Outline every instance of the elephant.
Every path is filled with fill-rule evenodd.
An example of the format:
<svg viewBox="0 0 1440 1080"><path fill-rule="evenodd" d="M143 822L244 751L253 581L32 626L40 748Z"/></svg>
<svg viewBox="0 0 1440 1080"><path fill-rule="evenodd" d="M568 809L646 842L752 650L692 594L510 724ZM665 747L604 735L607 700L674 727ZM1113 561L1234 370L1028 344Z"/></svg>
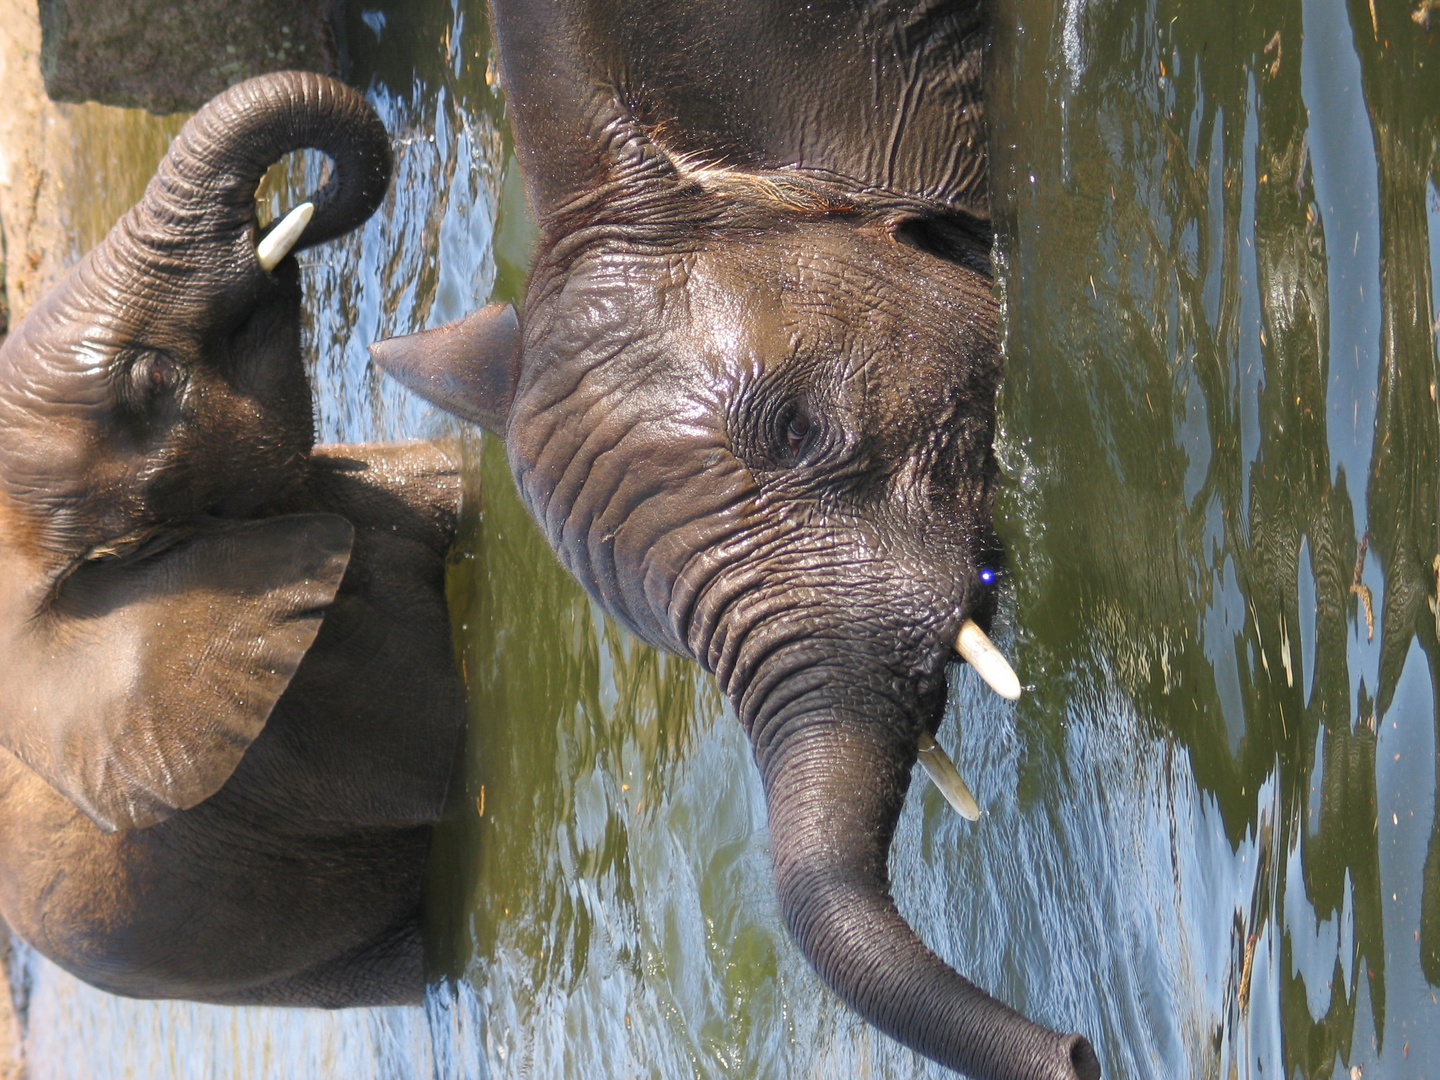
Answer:
<svg viewBox="0 0 1440 1080"><path fill-rule="evenodd" d="M889 891L887 855L917 758L940 773L957 808L974 806L935 746L953 660L967 658L1000 693L1016 697L1020 684L987 637L1002 552L993 527L995 398L1001 365L992 274L982 64L989 26L979 0L493 0L500 76L538 236L522 311L491 304L450 325L372 345L375 362L421 396L503 438L518 491L562 563L613 619L653 646L694 660L716 677L748 735L763 783L778 904L793 938L822 978L872 1025L950 1069L993 1080L1100 1076L1091 1042L1034 1024L965 979L927 948L898 912Z"/></svg>
<svg viewBox="0 0 1440 1080"><path fill-rule="evenodd" d="M0 349L0 829L0 914L33 947L88 983L125 996L326 1007L419 1001L425 987L419 904L431 826L441 815L465 712L444 594L445 560L461 507L456 455L437 443L314 446L313 404L301 353L299 265L289 252L339 236L366 220L385 196L391 171L390 140L374 111L356 91L320 75L286 72L242 82L211 101L184 125L138 204L23 317ZM309 201L267 231L257 227L256 189L269 165L306 146L329 155L332 174Z"/></svg>

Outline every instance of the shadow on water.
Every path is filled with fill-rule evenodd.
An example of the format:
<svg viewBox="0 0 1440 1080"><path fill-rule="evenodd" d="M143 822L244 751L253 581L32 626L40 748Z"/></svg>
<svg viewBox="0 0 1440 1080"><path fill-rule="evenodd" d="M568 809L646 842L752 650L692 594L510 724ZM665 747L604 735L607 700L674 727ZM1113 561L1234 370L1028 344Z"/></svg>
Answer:
<svg viewBox="0 0 1440 1080"><path fill-rule="evenodd" d="M1002 522L1012 568L1003 640L1031 691L1011 710L960 671L942 736L989 813L970 827L918 784L902 817L891 864L900 908L944 958L1037 1019L1092 1035L1109 1077L1425 1076L1440 1066L1440 810L1435 797L1439 441L1435 332L1440 206L1435 175L1440 48L1400 3L1297 0L1258 5L1141 0L1002 0L994 56L994 177L1009 368L1002 396ZM946 1074L862 1026L821 987L783 933L770 884L763 802L746 743L709 680L612 628L554 561L518 502L496 441L464 433L470 515L449 585L472 718L448 820L436 837L429 892L431 987L425 1009L306 1013L128 1002L90 991L31 957L29 1051L34 1076L938 1077ZM347 30L354 72L397 140L397 183L378 215L356 234L303 256L322 440L428 436L457 430L370 370L367 342L449 320L492 298L519 299L531 236L491 64L483 2L354 5ZM73 226L78 253L136 197L180 121L84 107ZM324 162L300 156L275 169L263 200L278 214L316 183Z"/></svg>

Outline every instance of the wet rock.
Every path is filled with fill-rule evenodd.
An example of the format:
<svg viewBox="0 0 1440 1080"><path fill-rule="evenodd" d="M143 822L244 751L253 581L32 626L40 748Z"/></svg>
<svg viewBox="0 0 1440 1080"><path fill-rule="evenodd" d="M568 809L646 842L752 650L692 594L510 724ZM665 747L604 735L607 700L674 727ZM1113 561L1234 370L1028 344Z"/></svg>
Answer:
<svg viewBox="0 0 1440 1080"><path fill-rule="evenodd" d="M3 345L5 339L8 335L10 321L8 298L4 289L0 287L0 345ZM3 214L0 214L0 283L6 279L7 265L6 261L7 251L7 244L4 226Z"/></svg>
<svg viewBox="0 0 1440 1080"><path fill-rule="evenodd" d="M41 66L48 95L58 102L96 101L119 106L144 108L156 114L195 110L230 84L270 71L300 68L339 76L342 64L342 0L111 0L38 0L42 32Z"/></svg>

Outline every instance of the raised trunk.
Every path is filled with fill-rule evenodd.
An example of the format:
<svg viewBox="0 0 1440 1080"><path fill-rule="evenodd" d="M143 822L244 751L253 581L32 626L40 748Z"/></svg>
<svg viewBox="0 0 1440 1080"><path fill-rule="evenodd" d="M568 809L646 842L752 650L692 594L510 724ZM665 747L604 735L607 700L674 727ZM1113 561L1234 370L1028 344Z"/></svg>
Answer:
<svg viewBox="0 0 1440 1080"><path fill-rule="evenodd" d="M254 192L267 169L293 150L317 148L335 163L328 181L311 197L316 213L297 247L308 247L341 235L368 217L383 199L389 180L391 159L388 136L378 118L354 89L313 73L283 72L242 82L211 101L185 125L140 203L159 219L168 213L177 227L221 232L244 228L254 222Z"/></svg>
<svg viewBox="0 0 1440 1080"><path fill-rule="evenodd" d="M1031 1022L964 979L924 945L900 915L889 892L887 857L915 758L914 739L904 731L910 725L850 713L856 703L852 695L841 712L821 715L792 711L789 719L766 726L774 735L754 740L767 796L773 862L783 916L798 945L828 984L865 1019L910 1048L963 1073L987 1080L1089 1080L1101 1075L1092 1047L1083 1036L1058 1034Z"/></svg>
<svg viewBox="0 0 1440 1080"><path fill-rule="evenodd" d="M223 321L231 311L246 312L265 275L254 252L259 238L254 195L267 169L292 151L314 147L332 158L328 180L309 198L315 205L315 215L295 246L297 250L329 240L356 226L372 213L386 194L391 164L389 139L381 123L359 93L337 81L311 73L283 72L242 82L209 102L183 127L140 201L117 224L109 239L91 254L101 281L123 284L131 294L153 297L170 315L213 316ZM149 281L147 288L136 287L136 274Z"/></svg>
<svg viewBox="0 0 1440 1080"><path fill-rule="evenodd" d="M12 439L0 469L9 496L43 523L39 545L64 563L100 539L123 535L135 520L150 520L136 499L161 499L169 516L216 510L221 492L196 485L199 468L171 470L164 482L152 468L138 487L133 447L111 453L77 426L94 422L110 436L134 420L119 388L154 360L162 384L168 372L220 371L234 416L265 414L266 438L246 444L254 453L235 468L250 478L250 489L225 491L229 505L246 504L294 474L290 461L309 448L313 423L299 343L299 274L293 260L283 260L268 274L257 256L256 189L267 168L293 149L316 146L335 161L330 178L314 196L316 211L298 246L318 243L360 223L385 196L390 164L389 139L378 119L358 92L321 75L286 72L241 83L211 102L185 125L141 200L16 327L0 353L0 423L25 431L70 409L71 441ZM187 439L184 409L144 438ZM193 464L198 453L227 454L227 449L197 432L192 450L178 456ZM96 492L115 494L105 511L96 510ZM71 510L87 506L84 523Z"/></svg>

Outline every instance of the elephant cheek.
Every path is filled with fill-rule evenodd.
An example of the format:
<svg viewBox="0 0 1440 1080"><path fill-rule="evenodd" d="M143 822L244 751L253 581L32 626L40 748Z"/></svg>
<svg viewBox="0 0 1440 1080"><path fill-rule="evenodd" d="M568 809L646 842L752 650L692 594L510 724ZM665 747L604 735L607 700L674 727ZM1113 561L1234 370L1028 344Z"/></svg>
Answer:
<svg viewBox="0 0 1440 1080"><path fill-rule="evenodd" d="M652 646L706 663L703 652L694 651L692 628L700 598L717 576L749 555L759 542L752 480L731 456L716 451L714 434L674 431L672 421L637 423L612 417L594 431L564 418L579 406L569 401L548 411L537 411L532 400L522 400L512 418L509 442L512 466L523 497L562 563L615 620Z"/></svg>

